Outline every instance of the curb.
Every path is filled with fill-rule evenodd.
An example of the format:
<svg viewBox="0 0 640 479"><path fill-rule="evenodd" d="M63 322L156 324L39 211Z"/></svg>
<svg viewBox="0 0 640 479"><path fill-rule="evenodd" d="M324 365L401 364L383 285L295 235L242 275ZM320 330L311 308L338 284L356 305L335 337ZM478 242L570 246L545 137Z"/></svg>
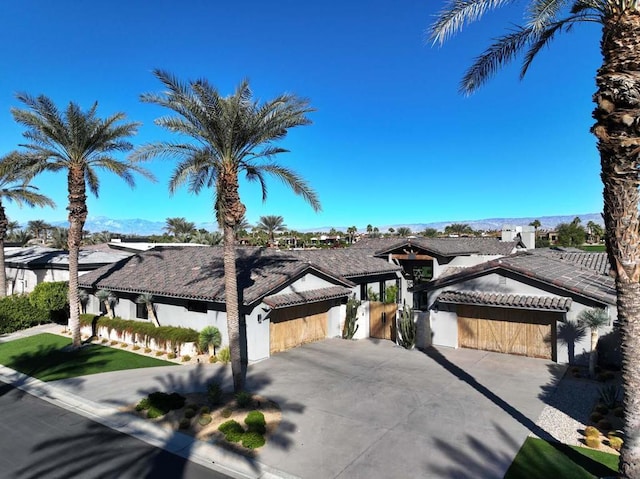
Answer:
<svg viewBox="0 0 640 479"><path fill-rule="evenodd" d="M160 426L112 407L81 398L61 389L7 367L0 365L0 380L22 391L40 399L91 420L111 429L136 438L150 445L164 450L208 468L237 479L299 479L298 477L267 466L253 459L196 439L178 431L171 431Z"/></svg>

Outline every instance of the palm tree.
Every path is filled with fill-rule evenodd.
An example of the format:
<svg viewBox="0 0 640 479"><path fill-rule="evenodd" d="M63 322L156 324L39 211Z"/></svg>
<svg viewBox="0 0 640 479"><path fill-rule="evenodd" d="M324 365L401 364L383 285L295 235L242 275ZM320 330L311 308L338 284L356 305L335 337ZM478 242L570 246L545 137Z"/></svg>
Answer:
<svg viewBox="0 0 640 479"><path fill-rule="evenodd" d="M24 170L15 155L10 154L0 160L0 297L5 297L7 290L4 251L4 243L10 223L6 215L3 202L14 202L21 207L25 204L30 207L37 206L55 206L54 202L49 198L41 194L37 193L37 188L28 184L28 178L29 172Z"/></svg>
<svg viewBox="0 0 640 479"><path fill-rule="evenodd" d="M7 223L7 233L9 236L13 234L15 230L16 230L20 229L20 225L18 221L14 221L10 220Z"/></svg>
<svg viewBox="0 0 640 479"><path fill-rule="evenodd" d="M148 293L144 293L139 295L136 299L136 303L145 305L147 310L148 317L156 327L160 327L159 322L155 313L154 304L154 296Z"/></svg>
<svg viewBox="0 0 640 479"><path fill-rule="evenodd" d="M43 242L46 241L47 234L47 230L51 228L51 225L42 220L32 220L34 221L29 221L27 225L27 229L32 232L36 239L40 239L41 233L43 233Z"/></svg>
<svg viewBox="0 0 640 479"><path fill-rule="evenodd" d="M223 243L223 237L221 233L217 231L213 232L203 232L199 231L194 235L192 236L190 242L193 243L202 244L211 246L215 246Z"/></svg>
<svg viewBox="0 0 640 479"><path fill-rule="evenodd" d="M640 375L637 367L640 336L635 325L640 323L640 219L638 213L639 193L638 188L640 159L638 155L639 136L636 120L639 105L637 66L640 62L640 4L634 0L530 0L521 3L525 12L526 24L515 28L510 25L510 32L500 37L475 61L462 80L461 90L466 93L474 92L499 69L524 51L524 59L520 76L524 76L536 55L553 40L557 34L568 31L579 22L595 22L602 26L600 44L603 62L596 74L597 91L593 97L596 106L592 115L596 121L591 130L596 137L601 160L601 175L604 185L604 209L603 214L609 261L615 278L622 354L622 375L624 386L625 433L626 437L620 456L620 474L624 477L640 477ZM432 40L442 42L462 28L466 23L480 19L488 11L515 2L488 0L453 0L439 15L431 30Z"/></svg>
<svg viewBox="0 0 640 479"><path fill-rule="evenodd" d="M69 231L68 228L59 227L52 229L51 247L58 249L67 250L68 248L68 235Z"/></svg>
<svg viewBox="0 0 640 479"><path fill-rule="evenodd" d="M237 392L243 389L245 377L240 352L240 316L237 283L234 228L245 214L246 209L240 200L238 174L244 171L248 180L256 181L261 185L263 201L267 195L265 176L270 174L280 179L297 194L302 196L316 211L321 208L316 194L295 172L274 162L273 157L286 151L273 143L284 138L290 128L311 123L306 115L311 111L308 102L293 95L284 94L262 104L255 101L247 81L242 81L233 94L224 98L207 80L196 80L185 84L166 72L156 71L156 76L169 91L159 94L144 94L141 101L166 107L178 115L158 118L155 122L173 132L189 136L194 139L194 143L159 142L141 147L134 156L137 160L159 156L172 157L179 161L169 184L171 193L186 182L191 192L198 193L204 188L213 188L215 196L215 212L224 237L225 300L234 387Z"/></svg>
<svg viewBox="0 0 640 479"><path fill-rule="evenodd" d="M413 234L410 228L406 227L399 227L396 232L397 236L406 238L407 237Z"/></svg>
<svg viewBox="0 0 640 479"><path fill-rule="evenodd" d="M207 349L209 356L215 356L215 348L220 346L222 338L219 329L214 326L207 326L202 329L199 335L199 349L203 352Z"/></svg>
<svg viewBox="0 0 640 479"><path fill-rule="evenodd" d="M112 306L117 300L117 296L112 292L105 289L101 289L96 292L96 296L98 300L102 302L105 306L107 314L111 319L115 317L114 311Z"/></svg>
<svg viewBox="0 0 640 479"><path fill-rule="evenodd" d="M15 242L23 246L27 245L28 242L33 239L32 235L27 231L21 229L14 232L11 238L11 241Z"/></svg>
<svg viewBox="0 0 640 479"><path fill-rule="evenodd" d="M536 241L538 237L538 229L541 225L541 222L537 219L536 219L530 223L528 225L534 227L534 234Z"/></svg>
<svg viewBox="0 0 640 479"><path fill-rule="evenodd" d="M349 243L352 244L353 244L355 235L357 231L357 227L356 226L352 226L347 228L347 232L349 239Z"/></svg>
<svg viewBox="0 0 640 479"><path fill-rule="evenodd" d="M267 233L272 244L276 243L275 242L275 232L280 232L285 231L286 227L282 216L271 215L261 216L256 226L258 229L263 231Z"/></svg>
<svg viewBox="0 0 640 479"><path fill-rule="evenodd" d="M595 377L595 369L597 362L597 346L599 334L598 329L603 326L607 325L609 322L609 318L607 313L604 309L598 308L592 308L590 309L586 309L580 312L577 318L578 323L581 327L590 329L591 333L591 347L589 359L589 373L591 378Z"/></svg>
<svg viewBox="0 0 640 479"><path fill-rule="evenodd" d="M131 161L122 161L115 158L114 154L130 150L132 146L126 139L136 133L138 124L125 122L124 113L117 113L104 119L97 117L97 102L86 112L71 101L64 112L59 111L55 104L45 96L34 97L26 94L17 94L18 100L25 105L26 109L13 108L11 111L15 120L27 128L23 135L29 143L22 145L26 150L19 154L22 160L32 165L36 174L45 171L67 171L69 233L68 237L69 259L69 301L70 309L69 326L72 332L73 346L78 348L81 344L79 316L80 306L78 291L78 263L82 234L88 211L86 199L86 188L97 197L99 190L98 168L113 172L131 186L135 184L132 172L138 172L149 178L154 178L148 171Z"/></svg>
<svg viewBox="0 0 640 479"><path fill-rule="evenodd" d="M167 218L165 227L163 229L169 234L177 238L180 237L191 236L196 232L195 223L187 221L185 217L177 217L173 218Z"/></svg>
<svg viewBox="0 0 640 479"><path fill-rule="evenodd" d="M245 216L243 216L239 222L234 226L235 239L238 240L241 232L245 232L250 229L252 228L251 224L247 221Z"/></svg>
<svg viewBox="0 0 640 479"><path fill-rule="evenodd" d="M459 235L457 236L473 235L474 233L472 227L467 224L454 223L446 226L443 232L448 235Z"/></svg>

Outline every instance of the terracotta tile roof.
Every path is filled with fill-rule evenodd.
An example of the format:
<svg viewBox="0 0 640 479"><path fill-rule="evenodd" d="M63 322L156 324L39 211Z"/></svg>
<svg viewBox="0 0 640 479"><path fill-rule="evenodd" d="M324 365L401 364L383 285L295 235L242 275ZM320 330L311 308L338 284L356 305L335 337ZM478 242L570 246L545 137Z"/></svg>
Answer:
<svg viewBox="0 0 640 479"><path fill-rule="evenodd" d="M527 252L504 257L469 267L458 273L416 286L413 291L431 290L440 288L476 277L499 271L510 272L560 289L568 292L578 294L607 304L616 305L616 294L614 281L610 277L552 257L554 256Z"/></svg>
<svg viewBox="0 0 640 479"><path fill-rule="evenodd" d="M469 291L443 291L438 295L437 302L459 304L479 305L503 307L522 309L544 310L555 311L568 311L572 303L572 299L567 297L551 296L535 296L494 293L473 292Z"/></svg>
<svg viewBox="0 0 640 479"><path fill-rule="evenodd" d="M344 278L350 279L364 276L386 274L392 274L401 271L401 267L389 262L385 259L373 257L370 253L362 249L344 248L346 249L295 250L283 252L284 255L289 255L304 261L312 263Z"/></svg>
<svg viewBox="0 0 640 479"><path fill-rule="evenodd" d="M5 248L5 265L8 267L15 267L35 269L43 269L47 268L68 269L69 261L69 255L67 251L60 250L41 246L34 246L23 248ZM79 254L79 269L84 271L93 269L116 262L130 256L131 254L115 251L89 250L82 248Z"/></svg>
<svg viewBox="0 0 640 479"><path fill-rule="evenodd" d="M275 309L313 302L317 302L334 299L342 298L348 296L353 292L349 289L341 286L330 287L306 291L284 294L278 294L265 297L263 300L267 305Z"/></svg>
<svg viewBox="0 0 640 479"><path fill-rule="evenodd" d="M100 268L80 277L79 282L81 287L86 288L108 289L116 292L147 293L161 296L217 302L225 302L224 273L222 247L160 247L140 253L118 263ZM352 286L351 282L339 278L314 265L262 248L238 247L237 254L238 287L242 294L243 303L248 305L275 291L309 271L314 271L333 282L348 287Z"/></svg>
<svg viewBox="0 0 640 479"><path fill-rule="evenodd" d="M449 257L454 256L475 254L484 255L497 255L504 256L509 255L515 252L518 243L514 241L503 242L496 238L477 238L473 237L465 238L428 238L419 237L407 239L399 239L394 244L390 244L376 251L375 255L380 256L387 254L396 249L405 249L414 246L437 255Z"/></svg>

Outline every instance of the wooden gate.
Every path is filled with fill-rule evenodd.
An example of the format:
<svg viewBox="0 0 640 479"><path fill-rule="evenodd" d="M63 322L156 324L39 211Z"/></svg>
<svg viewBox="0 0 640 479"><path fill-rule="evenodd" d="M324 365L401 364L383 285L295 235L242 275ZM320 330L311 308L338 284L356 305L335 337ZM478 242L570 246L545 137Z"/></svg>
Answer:
<svg viewBox="0 0 640 479"><path fill-rule="evenodd" d="M379 302L370 301L369 305L370 325L370 337L395 341L396 339L396 320L397 304L386 304Z"/></svg>
<svg viewBox="0 0 640 479"><path fill-rule="evenodd" d="M320 303L315 303L304 305L296 306L274 310L270 315L270 354L282 351L307 343L327 338L328 328L328 308L326 304Z"/></svg>
<svg viewBox="0 0 640 479"><path fill-rule="evenodd" d="M556 322L558 318L558 313L463 305L458 305L458 346L462 347L555 360L556 352Z"/></svg>

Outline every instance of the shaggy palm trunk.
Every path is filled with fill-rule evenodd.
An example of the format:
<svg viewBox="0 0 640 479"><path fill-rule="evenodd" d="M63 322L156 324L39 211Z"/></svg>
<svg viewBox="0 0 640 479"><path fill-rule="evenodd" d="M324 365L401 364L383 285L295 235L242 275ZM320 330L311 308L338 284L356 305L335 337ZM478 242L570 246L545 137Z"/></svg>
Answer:
<svg viewBox="0 0 640 479"><path fill-rule="evenodd" d="M155 314L152 303L148 303L146 304L148 315L155 327L160 327L159 321L158 320Z"/></svg>
<svg viewBox="0 0 640 479"><path fill-rule="evenodd" d="M598 332L597 328L592 328L591 333L591 347L589 359L589 373L591 378L595 378L595 370L597 362L597 350L598 336Z"/></svg>
<svg viewBox="0 0 640 479"><path fill-rule="evenodd" d="M596 79L598 90L594 96L596 107L594 111L595 124L592 130L598 140L604 186L604 216L608 247L608 253L615 279L617 294L618 322L621 338L622 360L622 375L624 387L625 439L620 458L620 473L623 478L640 478L640 370L638 363L640 356L640 244L638 213L638 204L640 129L640 15L633 11L623 11L604 19L601 46L603 65L599 70Z"/></svg>
<svg viewBox="0 0 640 479"><path fill-rule="evenodd" d="M8 226L8 220L6 216L4 207L0 203L0 297L5 297L7 293L6 268L5 270L4 242Z"/></svg>
<svg viewBox="0 0 640 479"><path fill-rule="evenodd" d="M72 333L72 346L75 348L81 346L80 327L80 302L78 280L78 272L79 252L82 239L82 233L87 214L84 171L81 167L70 166L68 176L68 196L69 202L68 209L69 229L68 238L69 260L69 292L68 292L70 312L69 323L69 327Z"/></svg>
<svg viewBox="0 0 640 479"><path fill-rule="evenodd" d="M238 393L244 389L245 373L242 361L241 352L240 323L240 310L237 277L234 227L243 218L246 209L239 199L237 172L233 171L220 174L218 181L218 201L216 205L219 220L222 224L224 237L223 258L225 281L225 296L227 324L234 390Z"/></svg>

